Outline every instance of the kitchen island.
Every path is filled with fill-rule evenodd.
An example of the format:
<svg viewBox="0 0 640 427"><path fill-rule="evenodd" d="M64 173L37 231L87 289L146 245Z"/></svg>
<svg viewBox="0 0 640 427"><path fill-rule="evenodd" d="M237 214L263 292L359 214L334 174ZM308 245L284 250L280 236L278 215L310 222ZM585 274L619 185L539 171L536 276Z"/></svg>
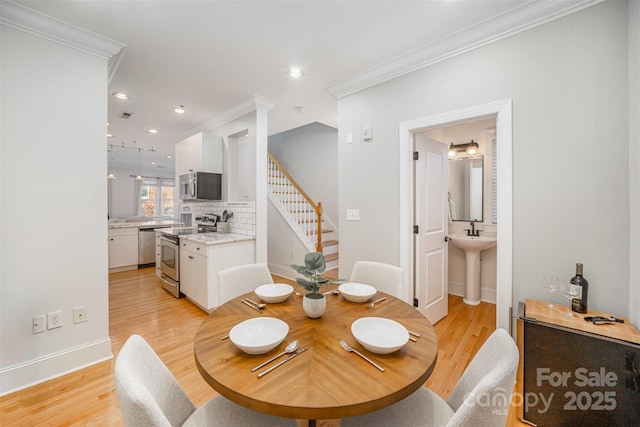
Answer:
<svg viewBox="0 0 640 427"><path fill-rule="evenodd" d="M180 237L180 248L179 252L180 262L180 292L205 311L209 312L221 304L218 285L218 272L231 267L255 262L255 238L252 236L233 233L211 233L186 234Z"/></svg>

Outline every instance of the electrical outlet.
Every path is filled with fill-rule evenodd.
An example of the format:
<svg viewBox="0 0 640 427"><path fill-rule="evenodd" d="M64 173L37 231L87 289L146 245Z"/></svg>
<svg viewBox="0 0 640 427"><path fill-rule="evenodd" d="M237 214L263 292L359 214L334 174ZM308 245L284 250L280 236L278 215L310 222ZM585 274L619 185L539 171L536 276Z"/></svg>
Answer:
<svg viewBox="0 0 640 427"><path fill-rule="evenodd" d="M74 317L74 324L85 322L87 321L87 307L85 306L81 306L79 307L75 307L73 311Z"/></svg>
<svg viewBox="0 0 640 427"><path fill-rule="evenodd" d="M359 209L347 209L346 212L346 220L351 221L359 221Z"/></svg>
<svg viewBox="0 0 640 427"><path fill-rule="evenodd" d="M40 333L45 331L45 317L44 315L40 315L33 318L32 327L33 325L33 334L35 334Z"/></svg>
<svg viewBox="0 0 640 427"><path fill-rule="evenodd" d="M60 327L64 326L63 325L63 313L60 309L59 311L51 312L47 314L48 318L47 329L52 329Z"/></svg>

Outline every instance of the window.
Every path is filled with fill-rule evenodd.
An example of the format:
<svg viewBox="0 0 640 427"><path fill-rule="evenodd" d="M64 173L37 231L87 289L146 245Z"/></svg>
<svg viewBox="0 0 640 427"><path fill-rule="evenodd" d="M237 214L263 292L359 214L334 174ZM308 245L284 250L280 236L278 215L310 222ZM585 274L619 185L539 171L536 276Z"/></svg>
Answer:
<svg viewBox="0 0 640 427"><path fill-rule="evenodd" d="M139 185L138 214L142 216L155 217L174 217L174 194L175 180L164 178L145 178Z"/></svg>

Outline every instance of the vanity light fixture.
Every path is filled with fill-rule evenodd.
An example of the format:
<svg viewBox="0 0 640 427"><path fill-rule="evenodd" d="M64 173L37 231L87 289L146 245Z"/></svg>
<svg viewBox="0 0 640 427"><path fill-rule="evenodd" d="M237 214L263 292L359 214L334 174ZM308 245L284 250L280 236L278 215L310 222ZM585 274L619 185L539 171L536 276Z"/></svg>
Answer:
<svg viewBox="0 0 640 427"><path fill-rule="evenodd" d="M472 156L478 154L479 144L472 139L471 142L462 144L456 144L450 143L448 153L448 157L451 158L455 157L461 152L466 152L466 154Z"/></svg>
<svg viewBox="0 0 640 427"><path fill-rule="evenodd" d="M122 100L127 100L131 99L130 95L127 94L122 92L114 92L113 95L115 97Z"/></svg>
<svg viewBox="0 0 640 427"><path fill-rule="evenodd" d="M301 68L293 67L288 70L288 75L295 78L301 77L304 74Z"/></svg>
<svg viewBox="0 0 640 427"><path fill-rule="evenodd" d="M174 108L174 112L178 114L182 114L186 113L186 109L185 109L184 105L179 105Z"/></svg>

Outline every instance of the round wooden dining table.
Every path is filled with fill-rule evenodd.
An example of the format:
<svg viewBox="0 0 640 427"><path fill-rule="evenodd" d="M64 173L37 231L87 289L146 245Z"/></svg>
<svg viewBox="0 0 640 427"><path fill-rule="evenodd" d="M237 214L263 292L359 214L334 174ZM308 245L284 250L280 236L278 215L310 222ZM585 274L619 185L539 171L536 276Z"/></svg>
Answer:
<svg viewBox="0 0 640 427"><path fill-rule="evenodd" d="M269 304L260 313L243 303L241 299L248 298L260 303L255 293L251 292L227 302L214 310L203 322L196 333L194 347L196 365L206 382L221 395L243 406L268 414L298 419L335 419L358 415L384 408L407 397L424 384L434 369L437 357L437 337L433 326L416 308L388 294L378 292L372 299L387 298L370 309L366 303L350 303L340 294L327 295L326 312L318 319L308 318L302 310L302 297L293 293L283 303ZM397 351L384 355L369 352L355 340L351 332L351 323L362 317L380 317L394 320L420 336ZM226 337L232 327L246 320L261 316L278 318L290 325L288 335L282 343L266 354L250 355L240 350ZM277 362L283 357L253 373L251 369L284 350L287 344L297 339L307 350L260 378L256 375ZM339 341L343 339L352 347L365 355L384 368L382 372L357 355L342 348Z"/></svg>

